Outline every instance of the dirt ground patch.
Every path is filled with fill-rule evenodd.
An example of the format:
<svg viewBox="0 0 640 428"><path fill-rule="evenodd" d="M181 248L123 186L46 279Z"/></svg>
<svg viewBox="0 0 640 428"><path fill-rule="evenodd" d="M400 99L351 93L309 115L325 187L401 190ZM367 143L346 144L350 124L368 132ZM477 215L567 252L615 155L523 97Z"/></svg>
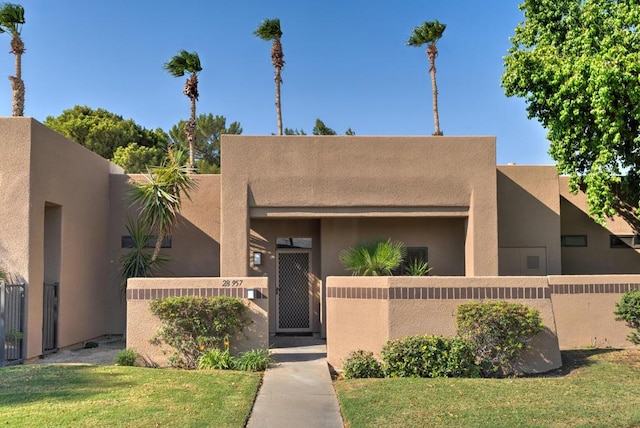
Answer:
<svg viewBox="0 0 640 428"><path fill-rule="evenodd" d="M61 349L57 352L43 357L32 362L34 364L81 364L104 365L113 365L120 350L125 349L125 343L121 336L104 336L99 338L76 345L69 348Z"/></svg>

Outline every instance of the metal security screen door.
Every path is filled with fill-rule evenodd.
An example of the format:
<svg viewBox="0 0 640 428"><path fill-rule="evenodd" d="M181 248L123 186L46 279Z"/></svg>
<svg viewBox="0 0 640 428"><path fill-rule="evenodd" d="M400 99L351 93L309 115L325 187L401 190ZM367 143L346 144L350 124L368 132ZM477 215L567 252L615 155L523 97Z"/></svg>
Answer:
<svg viewBox="0 0 640 428"><path fill-rule="evenodd" d="M310 273L311 251L296 249L294 250L278 250L277 255L277 276L276 280L277 332L308 332L312 331L311 314L311 307L312 299Z"/></svg>

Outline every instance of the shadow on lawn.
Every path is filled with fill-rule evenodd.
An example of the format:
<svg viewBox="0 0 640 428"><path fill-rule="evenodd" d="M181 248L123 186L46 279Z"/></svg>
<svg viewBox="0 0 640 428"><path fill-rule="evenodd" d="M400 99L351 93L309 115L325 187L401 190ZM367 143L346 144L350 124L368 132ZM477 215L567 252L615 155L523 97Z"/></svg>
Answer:
<svg viewBox="0 0 640 428"><path fill-rule="evenodd" d="M90 395L104 392L106 388L127 387L131 383L119 379L123 374L104 371L99 371L96 366L84 365L28 365L0 369L0 383L3 387L0 391L0 407L42 401L48 402L75 401L84 400Z"/></svg>
<svg viewBox="0 0 640 428"><path fill-rule="evenodd" d="M545 373L529 375L526 377L561 377L570 375L575 372L594 364L596 361L593 357L600 355L613 353L621 351L620 349L608 348L596 348L592 349L570 350L561 351L562 363L564 364L560 368Z"/></svg>

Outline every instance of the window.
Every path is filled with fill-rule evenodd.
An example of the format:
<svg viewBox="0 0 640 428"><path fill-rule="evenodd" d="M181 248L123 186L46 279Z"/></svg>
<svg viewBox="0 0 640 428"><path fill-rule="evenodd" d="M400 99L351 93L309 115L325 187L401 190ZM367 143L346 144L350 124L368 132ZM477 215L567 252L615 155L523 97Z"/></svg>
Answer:
<svg viewBox="0 0 640 428"><path fill-rule="evenodd" d="M587 235L561 235L561 247L587 247Z"/></svg>
<svg viewBox="0 0 640 428"><path fill-rule="evenodd" d="M610 235L610 248L640 248L640 235Z"/></svg>
<svg viewBox="0 0 640 428"><path fill-rule="evenodd" d="M407 267L416 261L423 262L428 262L428 247L407 247L407 254L402 264L392 272L394 276L404 275Z"/></svg>
<svg viewBox="0 0 640 428"><path fill-rule="evenodd" d="M312 248L312 238L276 238L276 247L279 249L289 248L310 249Z"/></svg>
<svg viewBox="0 0 640 428"><path fill-rule="evenodd" d="M135 246L132 236L124 235L121 238L121 248L134 248ZM147 240L146 245L145 243L145 248L155 248L156 240L156 236L150 236ZM162 242L161 248L172 248L172 237L165 237Z"/></svg>

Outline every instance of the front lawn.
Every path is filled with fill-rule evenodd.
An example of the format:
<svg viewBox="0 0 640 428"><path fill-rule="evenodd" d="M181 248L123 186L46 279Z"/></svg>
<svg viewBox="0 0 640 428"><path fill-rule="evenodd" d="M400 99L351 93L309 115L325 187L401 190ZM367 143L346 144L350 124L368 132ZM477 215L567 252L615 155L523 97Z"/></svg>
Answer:
<svg viewBox="0 0 640 428"><path fill-rule="evenodd" d="M132 367L77 365L27 365L0 369L0 426L25 427L179 427L196 426L243 427L249 415L261 378L261 374L245 372L225 371L189 371Z"/></svg>
<svg viewBox="0 0 640 428"><path fill-rule="evenodd" d="M335 386L347 426L351 428L368 427L593 427L621 427L640 426L640 351L587 350L562 352L564 368L556 373L545 376L508 379L377 379L343 380L336 382Z"/></svg>

